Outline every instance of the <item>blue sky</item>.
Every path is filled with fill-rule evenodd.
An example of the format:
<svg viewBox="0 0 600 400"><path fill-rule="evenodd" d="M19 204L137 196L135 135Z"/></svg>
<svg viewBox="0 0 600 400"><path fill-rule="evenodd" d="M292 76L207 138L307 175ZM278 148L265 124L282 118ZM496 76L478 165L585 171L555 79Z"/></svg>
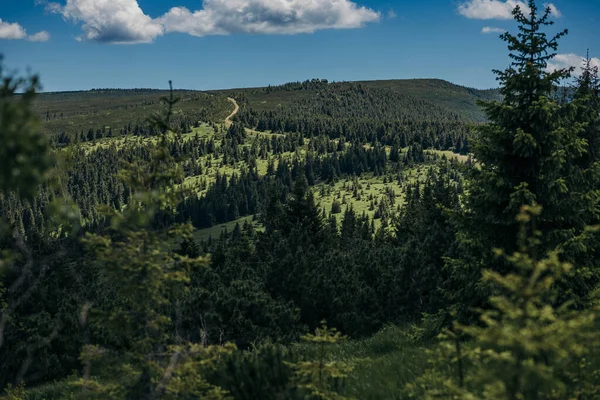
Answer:
<svg viewBox="0 0 600 400"><path fill-rule="evenodd" d="M462 85L481 88L496 87L492 68L502 69L508 65L506 46L498 37L498 31L516 29L513 21L508 19L510 10L519 0L244 0L63 0L54 3L40 0L2 0L0 6L0 50L8 67L39 73L45 91L77 90L111 87L164 87L171 78L177 88L202 89L260 86L314 78L334 80L357 80L419 78L440 78ZM576 65L589 47L592 57L600 57L600 0L553 0L554 30L569 28L570 33L561 43L556 66Z"/></svg>

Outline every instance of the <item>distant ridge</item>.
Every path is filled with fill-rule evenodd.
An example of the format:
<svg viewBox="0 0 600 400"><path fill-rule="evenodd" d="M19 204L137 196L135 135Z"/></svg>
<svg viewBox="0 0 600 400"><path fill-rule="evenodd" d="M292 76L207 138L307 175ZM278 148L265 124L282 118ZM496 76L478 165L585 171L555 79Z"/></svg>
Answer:
<svg viewBox="0 0 600 400"><path fill-rule="evenodd" d="M412 115L420 109L425 116L433 118L443 112L456 114L466 121L481 122L487 120L478 104L479 99L486 101L500 98L498 89L481 90L458 85L439 79L405 79L344 82L332 82L320 79L314 79L273 86L204 91L180 89L175 91L182 100L178 107L188 112L200 113L210 120L223 120L231 111L231 103L226 99L229 97L244 101L245 106L258 112L271 110L280 105L305 104L319 102L319 94L332 90L338 96L348 92L340 87L370 89L372 99L367 101L383 102L390 107L380 116L392 119L402 115ZM43 122L43 130L48 133L82 131L92 127L96 129L106 126L122 126L132 120L142 119L158 107L161 97L169 92L164 89L140 88L95 88L90 90L55 92L42 92L36 101L36 109ZM362 112L353 108L356 104L342 112L351 113ZM415 106L414 102L424 102L423 106ZM408 105L411 110L401 110ZM392 100L383 101L384 97ZM395 111L393 103L397 102Z"/></svg>
<svg viewBox="0 0 600 400"><path fill-rule="evenodd" d="M487 120L478 104L478 100L487 101L500 99L499 89L487 89L483 90L457 85L441 79L408 79L357 81L345 82L331 82L319 79L314 79L301 82L292 82L276 86L231 89L212 91L208 92L234 97L239 96L247 96L256 100L253 108L261 106L257 103L268 100L260 96L273 96L273 92L278 92L278 100L285 103L294 100L294 92L302 92L301 97L309 96L311 92L317 93L328 85L338 85L342 84L357 85L384 91L390 91L397 95L401 95L428 102L434 105L459 114L471 120L479 122Z"/></svg>

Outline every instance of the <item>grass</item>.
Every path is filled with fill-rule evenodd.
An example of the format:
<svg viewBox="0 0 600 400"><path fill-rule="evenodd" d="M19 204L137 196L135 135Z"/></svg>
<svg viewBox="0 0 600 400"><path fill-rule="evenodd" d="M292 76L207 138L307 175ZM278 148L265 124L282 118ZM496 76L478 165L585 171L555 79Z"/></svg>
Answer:
<svg viewBox="0 0 600 400"><path fill-rule="evenodd" d="M97 129L111 126L116 133L129 123L134 124L143 122L151 114L161 109L160 98L169 94L165 90L94 90L92 91L49 93L40 94L35 103L35 110L42 122L40 128L43 133L50 134L64 132L70 133L83 131L87 133L90 128ZM223 96L218 96L196 91L176 91L175 95L180 97L181 101L175 105L175 111L193 115L199 114L201 110L208 121L222 121L232 112L232 104Z"/></svg>
<svg viewBox="0 0 600 400"><path fill-rule="evenodd" d="M100 148L106 148L112 145L121 146L127 143L135 142L140 144L156 142L158 137L158 136L149 137L135 136L130 135L128 136L120 136L109 138L103 138L88 142L85 142L77 144L87 152L90 152ZM185 141L193 139L197 135L201 138L211 138L214 134L214 129L209 123L201 123L198 128L192 128L192 132L181 135Z"/></svg>
<svg viewBox="0 0 600 400"><path fill-rule="evenodd" d="M410 337L408 329L394 326L387 326L370 338L357 340L349 340L327 346L327 361L340 361L351 364L354 368L347 380L343 395L362 400L394 400L407 398L404 388L422 374L427 365L426 351L428 346L415 343ZM25 399L30 400L48 400L74 398L80 390L73 384L78 378L74 375L62 381L51 383L28 389ZM318 352L318 345L306 343L297 343L290 346L301 357L310 360L316 360Z"/></svg>
<svg viewBox="0 0 600 400"><path fill-rule="evenodd" d="M258 223L253 220L253 216L246 216L233 221L221 224L215 225L209 228L198 230L194 233L195 241L207 241L211 236L213 240L214 239L218 239L221 233L225 230L230 233L234 230L236 224L239 224L241 228L247 222L253 224L255 229L260 231L263 227Z"/></svg>
<svg viewBox="0 0 600 400"><path fill-rule="evenodd" d="M338 214L334 214L340 224L345 209L350 206L359 216L365 213L371 218L373 217L376 209L370 210L371 201L378 203L387 197L387 190L393 191L396 195L394 203L391 205L395 207L402 204L402 186L395 181L384 183L382 177L363 177L358 179L346 179L338 181L334 185L320 184L313 188L316 202L329 214L331 210L333 202L336 200L342 204L342 212ZM380 226L380 220L376 220L376 227ZM357 196L355 196L355 187L356 189Z"/></svg>
<svg viewBox="0 0 600 400"><path fill-rule="evenodd" d="M319 183L312 188L316 203L329 214L332 208L332 204L336 200L342 204L342 213L334 214L339 224L347 207L351 207L359 216L364 213L373 218L380 202L388 200L390 213L395 213L404 203L404 194L407 184L423 183L431 164L423 164L401 171L401 181L399 182L396 175L381 176L377 177L370 174L366 174L359 178L348 177L340 180L333 184ZM245 162L240 162L235 165L222 165L222 157L216 158L208 154L200 159L204 170L204 175L187 177L184 185L202 195L206 193L208 185L203 189L201 183L211 184L216 181L217 174L229 176L234 173L240 173L245 166ZM207 239L211 233L213 238L217 238L226 225L230 233L237 221L225 224L199 231L197 239ZM259 175L265 176L267 170L268 160L258 159L257 163ZM375 226L377 230L381 225L381 219L375 219ZM447 157L454 156L460 160L462 156L448 152ZM294 153L284 153L283 157L292 157ZM241 223L249 217L236 220ZM444 155L447 152L435 152ZM302 156L305 151L299 151ZM374 208L370 208L373 201ZM393 196L388 195L393 192ZM209 162L210 166L205 165Z"/></svg>
<svg viewBox="0 0 600 400"><path fill-rule="evenodd" d="M404 195L407 184L422 183L431 165L420 165L402 171L400 183L392 174L385 177L381 176L365 175L359 178L348 178L340 180L332 185L322 183L312 187L316 202L329 214L333 204L336 200L342 204L342 212L335 215L339 224L347 207L352 207L359 217L364 213L373 219L378 204L382 201L388 201L392 213L404 204ZM379 228L382 220L376 218L374 227ZM373 201L374 209L370 208ZM388 196L391 192L394 196Z"/></svg>
<svg viewBox="0 0 600 400"><path fill-rule="evenodd" d="M407 330L399 327L388 326L370 338L359 340L350 340L334 344L329 347L328 361L341 361L352 364L354 368L347 381L345 395L356 399L367 400L390 400L407 398L404 389L407 384L412 382L421 375L427 364L426 345L418 345L410 337ZM292 347L302 356L314 359L317 353L317 347L313 344L297 344Z"/></svg>
<svg viewBox="0 0 600 400"><path fill-rule="evenodd" d="M458 154L448 150L444 151L438 150L427 150L426 153L436 154L440 156L440 157L445 155L448 160L456 160L460 162L467 162L468 158L468 156L460 154Z"/></svg>

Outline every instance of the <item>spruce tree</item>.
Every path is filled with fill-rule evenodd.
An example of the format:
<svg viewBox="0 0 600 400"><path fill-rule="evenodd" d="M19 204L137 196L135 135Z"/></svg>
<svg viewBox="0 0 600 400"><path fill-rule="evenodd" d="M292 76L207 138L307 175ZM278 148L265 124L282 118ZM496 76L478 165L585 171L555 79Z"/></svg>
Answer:
<svg viewBox="0 0 600 400"><path fill-rule="evenodd" d="M592 60L588 55L585 60L581 75L576 80L576 85L574 89L573 103L575 103L577 112L575 116L578 120L587 123L580 136L587 141L588 149L587 153L582 161L588 163L600 160L600 79L598 75L598 68L592 64Z"/></svg>
<svg viewBox="0 0 600 400"><path fill-rule="evenodd" d="M33 104L37 91L40 87L38 77L16 78L6 74L0 54L0 193L7 193L12 190L17 190L21 196L29 198L33 197L39 188L53 163L46 138L38 132L37 128L39 121L34 111ZM22 92L21 96L16 96L18 92Z"/></svg>
<svg viewBox="0 0 600 400"><path fill-rule="evenodd" d="M558 85L571 74L573 68L550 71L547 64L556 54L559 40L568 33L566 29L549 38L543 28L553 25L550 7L540 14L534 0L529 0L529 13L519 7L514 8L513 15L519 25L517 34L506 33L500 36L508 45L512 64L504 71L494 70L500 83L501 101L480 102L490 122L479 127L472 144L476 164L471 168L464 212L462 218L463 228L458 237L463 249L462 259L451 263L454 280L448 295L461 305L481 304L487 296L488 285L480 285L480 272L483 266L491 265L494 270L504 273L512 269L508 263L496 260L492 256L493 248L503 248L510 252L516 250L513 240L519 230L515 218L522 205L541 204L544 209L537 222L544 239L536 250L542 253L578 238L584 232L587 225L595 220L598 210L598 197L592 181L580 178L586 173L580 169L575 171L573 166L587 151L586 142L580 135L586 123L571 119L574 105L559 102L556 96ZM592 286L596 276L592 273L577 291L580 300Z"/></svg>
<svg viewBox="0 0 600 400"><path fill-rule="evenodd" d="M571 231L564 230L559 237L563 260L574 264L578 267L561 280L559 288L564 299L574 300L585 306L587 293L593 291L600 280L598 259L600 259L600 236L593 229L586 229L585 225L593 226L600 223L599 203L600 195L600 82L598 78L598 69L593 66L588 55L585 61L581 75L577 77L572 100L565 105L567 112L566 122L572 126L580 127L578 138L585 150L566 165L566 176L570 177L569 188L573 194L570 199L570 207L578 212L578 219L573 221L573 227Z"/></svg>
<svg viewBox="0 0 600 400"><path fill-rule="evenodd" d="M234 347L230 345L222 347L206 347L201 344L188 342L170 332L180 319L180 301L189 289L192 270L206 267L208 260L202 257L192 258L174 253L172 249L173 243L181 237L186 243L193 240L191 225L173 225L165 228L153 229L161 215L171 215L186 194L179 184L183 181L183 172L180 166L176 166L168 150L169 119L176 101L172 89L170 98L164 99L168 107L166 116L157 115L149 121L158 129L165 132L151 149L150 162L146 167L136 158L119 174L134 192L125 210L114 210L104 206L103 213L109 224L100 235L88 232L82 241L97 271L99 290L113 298L109 304L94 305L84 304L80 317L82 325L91 332L91 343L83 346L80 358L84 366L83 377L76 382L81 389L81 398L145 399L164 398L195 398L220 399L226 396L221 389L208 383L204 377L205 365L209 370L221 353L230 353Z"/></svg>
<svg viewBox="0 0 600 400"><path fill-rule="evenodd" d="M476 311L480 322L469 326L455 323L453 327L440 335L440 341L432 350L428 350L430 367L425 373L406 387L413 398L484 399L595 399L598 395L598 369L595 359L598 349L597 332L598 310L574 310L564 306L555 307L557 293L553 287L574 268L571 264L562 262L558 250L551 251L541 261L536 258L536 245L542 238L540 232L535 229L535 221L542 211L539 206L524 206L517 219L520 228L517 251L510 255L500 250L496 250L496 255L505 259L514 268L510 273L503 274L490 270L484 270L483 279L492 283L498 288L489 299L490 309Z"/></svg>
<svg viewBox="0 0 600 400"><path fill-rule="evenodd" d="M480 104L491 122L479 128L473 150L479 168L473 168L468 200L471 217L487 234L509 244L515 236L517 225L514 220L521 206L537 201L545 205L544 216L549 220L557 220L556 208L568 192L562 173L567 159L567 146L573 144L576 133L561 125L561 108L553 98L559 80L570 77L570 70L547 71L547 63L555 54L559 39L568 32L563 31L549 39L541 29L552 24L549 9L540 17L534 0L529 0L531 11L529 16L518 7L512 12L519 25L519 32L516 36L507 32L500 37L507 42L513 62L505 71L494 70L501 84L502 100Z"/></svg>

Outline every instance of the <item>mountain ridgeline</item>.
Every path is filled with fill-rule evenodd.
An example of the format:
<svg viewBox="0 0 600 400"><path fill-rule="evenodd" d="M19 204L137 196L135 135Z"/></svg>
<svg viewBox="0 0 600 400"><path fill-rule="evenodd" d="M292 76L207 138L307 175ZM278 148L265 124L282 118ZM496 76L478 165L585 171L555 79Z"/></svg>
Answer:
<svg viewBox="0 0 600 400"><path fill-rule="evenodd" d="M307 137L325 134L332 138L357 139L366 143L377 141L391 145L397 137L403 147L419 138L425 148L448 149L467 139L470 124L485 121L485 116L478 105L478 101L499 99L498 90L478 90L455 85L445 81L433 79L376 81L330 83L325 80L315 79L261 88L238 89L204 92L183 91L177 92L183 101L178 105L177 123L187 132L198 120L215 122L220 121L230 112L231 105L226 98L233 97L242 107L236 118L248 128L275 133L298 132ZM144 123L144 115L158 109L157 98L166 95L164 91L135 89L131 90L98 89L86 92L43 93L37 100L36 109L41 118L43 131L56 137L59 144L130 134L145 136L155 134Z"/></svg>

